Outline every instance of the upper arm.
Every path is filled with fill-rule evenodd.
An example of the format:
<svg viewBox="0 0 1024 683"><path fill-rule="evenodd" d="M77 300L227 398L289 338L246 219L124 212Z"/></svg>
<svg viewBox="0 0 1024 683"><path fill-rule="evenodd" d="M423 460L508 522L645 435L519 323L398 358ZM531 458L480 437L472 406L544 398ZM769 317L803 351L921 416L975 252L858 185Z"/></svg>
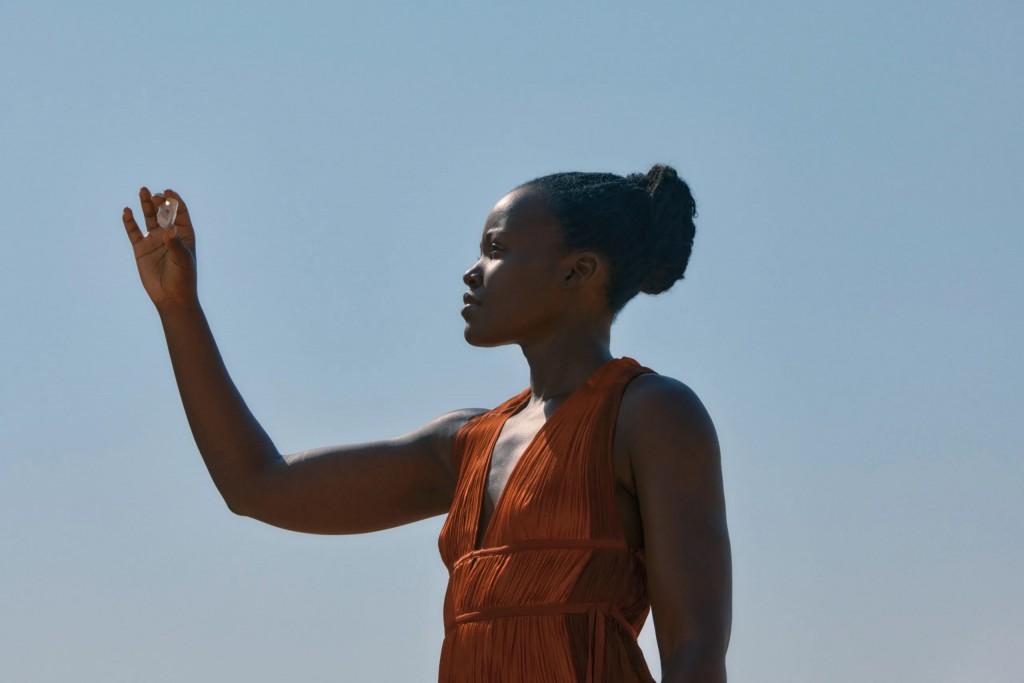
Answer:
<svg viewBox="0 0 1024 683"><path fill-rule="evenodd" d="M360 533L394 527L447 512L451 503L457 475L452 462L452 447L456 433L470 418L484 411L471 409L450 412L403 436L385 441L314 449L283 456L259 476L237 512L282 528L310 533L335 534Z"/></svg>
<svg viewBox="0 0 1024 683"><path fill-rule="evenodd" d="M663 668L700 669L704 680L724 680L724 662L731 626L731 561L718 440L711 420L695 393L678 381L657 375L644 375L633 380L623 398L619 424L631 463L643 528L649 592Z"/></svg>

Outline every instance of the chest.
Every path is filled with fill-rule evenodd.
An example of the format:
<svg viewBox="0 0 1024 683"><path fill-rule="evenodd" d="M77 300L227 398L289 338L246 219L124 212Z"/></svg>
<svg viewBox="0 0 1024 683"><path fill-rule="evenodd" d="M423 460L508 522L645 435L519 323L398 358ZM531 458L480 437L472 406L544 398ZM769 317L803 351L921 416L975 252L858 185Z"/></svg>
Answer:
<svg viewBox="0 0 1024 683"><path fill-rule="evenodd" d="M486 488L483 504L483 511L486 522L507 485L509 478L529 445L533 442L546 421L546 417L542 411L533 411L532 414L518 414L511 417L504 424L494 445L490 460L490 467L487 475Z"/></svg>
<svg viewBox="0 0 1024 683"><path fill-rule="evenodd" d="M478 527L477 548L481 544L496 507L505 491L512 476L524 455L546 423L548 416L541 410L522 411L505 421L494 444L486 477ZM615 484L615 501L626 535L627 543L633 547L643 547L643 535L638 504L635 494L630 460L626 447L616 440L613 444L611 462Z"/></svg>

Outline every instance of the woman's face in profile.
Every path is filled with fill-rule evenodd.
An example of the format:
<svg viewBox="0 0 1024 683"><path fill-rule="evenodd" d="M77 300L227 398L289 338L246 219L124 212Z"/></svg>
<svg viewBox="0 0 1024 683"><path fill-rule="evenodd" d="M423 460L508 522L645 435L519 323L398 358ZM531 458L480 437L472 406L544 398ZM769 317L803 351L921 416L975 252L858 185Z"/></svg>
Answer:
<svg viewBox="0 0 1024 683"><path fill-rule="evenodd" d="M550 212L546 198L531 188L520 188L504 196L492 209L485 222L480 247L480 258L462 277L469 290L465 297L462 315L466 322L464 333L466 341L475 346L494 346L519 342L527 338L543 334L546 329L554 327L562 316L566 299L562 282L562 262L566 254L560 226Z"/></svg>

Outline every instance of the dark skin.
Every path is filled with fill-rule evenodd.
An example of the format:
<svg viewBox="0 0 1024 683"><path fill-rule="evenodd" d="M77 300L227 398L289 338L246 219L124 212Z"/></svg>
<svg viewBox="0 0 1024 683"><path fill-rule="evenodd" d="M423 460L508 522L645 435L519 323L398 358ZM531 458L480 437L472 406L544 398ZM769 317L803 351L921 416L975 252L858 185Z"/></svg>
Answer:
<svg viewBox="0 0 1024 683"><path fill-rule="evenodd" d="M212 479L231 511L286 529L319 534L347 534L386 529L448 512L457 481L451 458L453 436L478 410L458 410L444 414L410 434L384 441L281 454L245 405L225 368L197 297L195 235L187 207L172 189L153 196L145 187L139 192L146 228L143 232L127 207L123 218L145 289L160 315L186 416ZM664 682L725 682L725 657L731 625L731 564L718 443L713 424L699 399L686 385L662 375L642 375L629 383L621 403L613 447L617 503L629 546L643 548ZM521 188L499 200L485 222L480 258L463 277L469 291L463 312L467 342L480 346L519 344L529 364L532 395L527 405L505 423L494 450L480 527L482 544L494 506L523 450L558 406L611 356L609 345L612 317L605 296L609 267L601 253L567 249L544 196ZM174 228L164 230L156 225L156 208L167 196L180 200Z"/></svg>

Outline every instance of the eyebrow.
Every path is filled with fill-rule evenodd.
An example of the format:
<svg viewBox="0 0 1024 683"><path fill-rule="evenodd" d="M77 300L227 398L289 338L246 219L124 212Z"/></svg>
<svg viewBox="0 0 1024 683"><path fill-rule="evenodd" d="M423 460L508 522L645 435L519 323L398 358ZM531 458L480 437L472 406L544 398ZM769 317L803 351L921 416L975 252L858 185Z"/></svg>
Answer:
<svg viewBox="0 0 1024 683"><path fill-rule="evenodd" d="M488 229L484 232L481 241L481 248L486 244L489 238L492 238L496 235L500 235L508 232L507 230L501 227L496 227Z"/></svg>

